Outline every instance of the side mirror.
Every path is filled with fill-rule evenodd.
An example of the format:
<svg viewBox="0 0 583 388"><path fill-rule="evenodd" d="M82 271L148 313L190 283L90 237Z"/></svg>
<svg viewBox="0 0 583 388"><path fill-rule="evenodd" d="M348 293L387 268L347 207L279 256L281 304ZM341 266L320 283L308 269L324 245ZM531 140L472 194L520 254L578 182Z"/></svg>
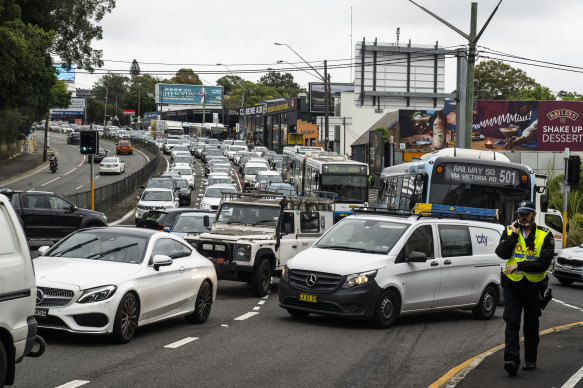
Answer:
<svg viewBox="0 0 583 388"><path fill-rule="evenodd" d="M145 189L145 185L140 185L141 190L142 189Z"/></svg>
<svg viewBox="0 0 583 388"><path fill-rule="evenodd" d="M210 219L208 215L205 215L203 218L203 222L204 226L208 229L208 228L210 224Z"/></svg>
<svg viewBox="0 0 583 388"><path fill-rule="evenodd" d="M44 253L51 247L47 246L42 246L38 248L37 252L40 256L44 255Z"/></svg>
<svg viewBox="0 0 583 388"><path fill-rule="evenodd" d="M155 255L153 258L152 263L155 270L158 271L160 266L167 266L172 265L173 261L171 257L164 255Z"/></svg>
<svg viewBox="0 0 583 388"><path fill-rule="evenodd" d="M140 197L138 196L136 197L134 198L139 201Z"/></svg>
<svg viewBox="0 0 583 388"><path fill-rule="evenodd" d="M165 226L164 228L163 226L163 231L166 232L170 232L170 228L169 226Z"/></svg>
<svg viewBox="0 0 583 388"><path fill-rule="evenodd" d="M549 203L548 196L546 195L542 195L541 194L540 199L541 212L547 212Z"/></svg>
<svg viewBox="0 0 583 388"><path fill-rule="evenodd" d="M72 204L70 208L70 211L73 212L77 209L77 206L74 204Z"/></svg>
<svg viewBox="0 0 583 388"><path fill-rule="evenodd" d="M407 258L408 263L409 262L416 263L423 263L427 261L427 257L425 253L417 251L414 251L410 252Z"/></svg>

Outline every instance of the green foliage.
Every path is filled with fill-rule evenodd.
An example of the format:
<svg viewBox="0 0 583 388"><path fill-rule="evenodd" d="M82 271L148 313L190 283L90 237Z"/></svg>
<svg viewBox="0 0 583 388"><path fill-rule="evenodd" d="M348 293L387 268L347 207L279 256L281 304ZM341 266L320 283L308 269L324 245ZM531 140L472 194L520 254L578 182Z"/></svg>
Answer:
<svg viewBox="0 0 583 388"><path fill-rule="evenodd" d="M104 121L104 103L94 98L89 97L87 101L86 113L87 115L87 120L89 123L93 123L101 125Z"/></svg>
<svg viewBox="0 0 583 388"><path fill-rule="evenodd" d="M289 73L282 73L274 71L270 71L259 79L259 83L261 83L266 86L269 86L277 88L290 89L300 89L299 85L296 83L294 81L293 75Z"/></svg>
<svg viewBox="0 0 583 388"><path fill-rule="evenodd" d="M530 78L523 70L514 68L502 62L493 60L479 62L475 68L475 92L474 94L476 99L491 100L508 100L517 99L521 90L526 89L534 89L537 85L534 79Z"/></svg>
<svg viewBox="0 0 583 388"><path fill-rule="evenodd" d="M50 97L49 104L50 108L68 108L71 102L72 93L67 90L67 83L63 80L58 80L54 87L50 90Z"/></svg>
<svg viewBox="0 0 583 388"><path fill-rule="evenodd" d="M555 100L556 98L555 94L547 87L545 87L537 83L532 89L523 89L519 90L516 96L516 99L519 100L544 101Z"/></svg>
<svg viewBox="0 0 583 388"><path fill-rule="evenodd" d="M98 80L92 90L92 94L98 99L105 101L106 95L108 102L115 101L116 98L119 103L122 102L127 91L130 79L128 77L117 74L113 74L109 73L102 76Z"/></svg>
<svg viewBox="0 0 583 388"><path fill-rule="evenodd" d="M583 101L583 95L581 95L575 92L564 92L560 94L561 99L564 101Z"/></svg>
<svg viewBox="0 0 583 388"><path fill-rule="evenodd" d="M135 109L138 114L138 97L140 102L139 110L140 114L147 112L156 111L156 106L154 96L155 84L160 82L161 80L148 74L143 74L145 75L136 76L131 79L129 86L129 90L125 93L123 101L123 107L127 109Z"/></svg>
<svg viewBox="0 0 583 388"><path fill-rule="evenodd" d="M22 128L26 126L28 121L26 117L17 109L4 109L0 111L0 144L9 144L16 141L18 139L22 139L24 134Z"/></svg>
<svg viewBox="0 0 583 388"><path fill-rule="evenodd" d="M179 84L202 85L202 82L199 77L192 69L182 68L176 74L170 81L172 83Z"/></svg>

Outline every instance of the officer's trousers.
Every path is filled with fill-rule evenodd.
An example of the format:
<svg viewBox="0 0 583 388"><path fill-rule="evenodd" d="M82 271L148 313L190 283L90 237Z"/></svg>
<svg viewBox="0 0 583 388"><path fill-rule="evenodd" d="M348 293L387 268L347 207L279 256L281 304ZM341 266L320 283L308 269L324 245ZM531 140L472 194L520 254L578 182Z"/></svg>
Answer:
<svg viewBox="0 0 583 388"><path fill-rule="evenodd" d="M520 327L522 312L524 309L524 325L523 327L524 337L525 361L537 363L537 352L539 341L539 318L541 314L540 303L540 293L537 284L529 282L524 279L517 284L504 288L504 310L503 317L506 323L505 340L504 360L520 363Z"/></svg>

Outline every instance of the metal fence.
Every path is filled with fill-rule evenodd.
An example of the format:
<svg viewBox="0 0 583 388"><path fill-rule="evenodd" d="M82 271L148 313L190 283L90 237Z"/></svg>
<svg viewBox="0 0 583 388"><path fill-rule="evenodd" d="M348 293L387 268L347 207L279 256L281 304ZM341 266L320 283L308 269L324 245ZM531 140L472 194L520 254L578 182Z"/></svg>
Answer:
<svg viewBox="0 0 583 388"><path fill-rule="evenodd" d="M94 189L94 206L95 210L103 212L107 209L119 203L137 190L140 186L145 184L152 175L157 170L160 156L159 148L155 143L138 139L132 139L133 146L140 148L151 153L155 156L141 169L119 181L96 189ZM91 208L91 191L86 191L78 193L64 196L66 199L80 207L87 208Z"/></svg>

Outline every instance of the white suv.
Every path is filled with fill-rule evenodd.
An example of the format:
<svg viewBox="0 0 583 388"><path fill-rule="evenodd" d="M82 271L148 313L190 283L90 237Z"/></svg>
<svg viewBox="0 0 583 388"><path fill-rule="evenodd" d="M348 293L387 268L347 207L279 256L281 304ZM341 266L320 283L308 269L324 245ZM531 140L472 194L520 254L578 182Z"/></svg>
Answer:
<svg viewBox="0 0 583 388"><path fill-rule="evenodd" d="M504 227L495 223L428 216L387 214L370 209L341 220L312 246L289 261L283 271L279 285L279 304L294 316L305 316L311 313L370 320L378 327L387 328L393 325L398 316L449 309L471 309L477 319L489 319L493 316L500 296L500 271L504 264L494 253Z"/></svg>
<svg viewBox="0 0 583 388"><path fill-rule="evenodd" d="M0 230L2 230L2 244L0 244L0 387L13 384L15 377L15 364L22 361L24 356L40 356L44 351L45 345L43 340L36 335L37 329L37 323L34 317L36 299L38 298L34 271L26 238L17 215L6 196L0 194ZM32 351L35 343L40 347Z"/></svg>

